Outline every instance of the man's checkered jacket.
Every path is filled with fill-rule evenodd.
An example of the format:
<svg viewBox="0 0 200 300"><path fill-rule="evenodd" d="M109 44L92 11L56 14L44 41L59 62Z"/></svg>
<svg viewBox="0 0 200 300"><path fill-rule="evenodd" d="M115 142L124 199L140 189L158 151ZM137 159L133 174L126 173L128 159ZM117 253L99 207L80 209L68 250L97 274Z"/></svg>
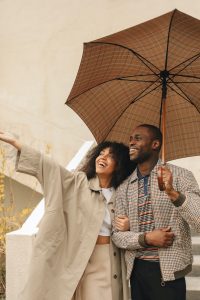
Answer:
<svg viewBox="0 0 200 300"><path fill-rule="evenodd" d="M187 273L191 271L192 263L192 252L190 226L200 232L200 191L197 183L192 173L185 169L169 164L166 166L172 171L173 177L173 183L174 189L185 195L185 200L183 204L176 207L165 192L160 191L158 187L157 177L158 163L151 172L150 177L150 194L156 229L170 226L172 231L175 235L173 245L166 248L159 248L159 257L162 276L164 281L168 281L185 276ZM129 178L125 180L117 190L117 194L115 210L115 216L122 215L128 215L130 222L130 231L123 232L117 231L114 227L112 234L112 239L117 246L125 250L125 256L127 267L127 277L129 279L134 265L134 260L137 249L142 247L138 239L142 232L138 232L138 207L137 203L138 199L138 183L137 170L135 170Z"/></svg>

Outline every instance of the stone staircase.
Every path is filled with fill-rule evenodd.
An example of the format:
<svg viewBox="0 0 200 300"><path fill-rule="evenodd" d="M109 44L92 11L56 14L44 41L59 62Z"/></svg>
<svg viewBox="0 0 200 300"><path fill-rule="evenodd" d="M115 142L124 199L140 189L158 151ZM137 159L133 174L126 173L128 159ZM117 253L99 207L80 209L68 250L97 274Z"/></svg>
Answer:
<svg viewBox="0 0 200 300"><path fill-rule="evenodd" d="M192 233L192 242L194 259L193 263L193 267L192 272L188 274L186 278L187 294L187 300L200 300L200 234Z"/></svg>

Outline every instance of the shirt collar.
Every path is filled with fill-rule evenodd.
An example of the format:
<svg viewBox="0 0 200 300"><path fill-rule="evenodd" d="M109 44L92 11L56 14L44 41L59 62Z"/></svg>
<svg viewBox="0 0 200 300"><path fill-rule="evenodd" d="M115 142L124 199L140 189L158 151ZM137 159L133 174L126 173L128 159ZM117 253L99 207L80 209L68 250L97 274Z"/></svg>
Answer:
<svg viewBox="0 0 200 300"><path fill-rule="evenodd" d="M146 177L146 176L142 176L141 173L140 173L138 168L136 167L132 174L130 176L130 183L131 183L138 180L139 179ZM152 170L149 175L146 175L149 176L151 175L151 173L157 174L158 172L159 165L160 167L162 164L161 160L159 159L157 163Z"/></svg>
<svg viewBox="0 0 200 300"><path fill-rule="evenodd" d="M139 168L137 168L137 176L140 181L143 177L144 178L149 177L150 174L148 174L144 176L140 173Z"/></svg>

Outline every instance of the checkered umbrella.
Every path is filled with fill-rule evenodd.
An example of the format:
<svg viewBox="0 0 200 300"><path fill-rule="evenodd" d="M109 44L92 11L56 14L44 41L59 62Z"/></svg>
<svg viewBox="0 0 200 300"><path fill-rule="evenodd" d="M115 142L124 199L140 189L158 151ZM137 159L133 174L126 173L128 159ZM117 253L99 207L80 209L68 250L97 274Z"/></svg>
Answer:
<svg viewBox="0 0 200 300"><path fill-rule="evenodd" d="M90 129L97 142L105 140L114 140L128 143L129 137L134 127L143 123L148 123L161 127L164 138L164 146L162 152L162 161L191 156L200 155L200 20L194 18L177 10L175 10L161 16L130 28L85 44L81 64L74 84L66 103L70 107L78 114Z"/></svg>

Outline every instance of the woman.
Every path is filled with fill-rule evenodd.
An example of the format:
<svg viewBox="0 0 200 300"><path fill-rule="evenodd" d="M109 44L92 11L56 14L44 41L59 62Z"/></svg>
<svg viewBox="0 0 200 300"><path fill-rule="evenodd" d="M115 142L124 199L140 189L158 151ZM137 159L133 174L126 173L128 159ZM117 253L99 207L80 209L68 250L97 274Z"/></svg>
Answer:
<svg viewBox="0 0 200 300"><path fill-rule="evenodd" d="M18 149L18 154L16 166L17 171L29 174L38 178L44 191L45 203L45 213L39 227L39 231L35 240L33 254L27 281L23 290L19 296L19 300L95 300L128 300L128 289L125 277L125 268L120 250L113 245L110 238L111 230L111 223L113 212L114 190L131 172L128 147L120 143L112 142L104 142L95 147L88 156L85 164L79 172L71 173L47 157L27 146L22 146L20 142L5 134L0 132L0 140L9 143ZM118 230L127 230L129 225L124 215L118 221Z"/></svg>

